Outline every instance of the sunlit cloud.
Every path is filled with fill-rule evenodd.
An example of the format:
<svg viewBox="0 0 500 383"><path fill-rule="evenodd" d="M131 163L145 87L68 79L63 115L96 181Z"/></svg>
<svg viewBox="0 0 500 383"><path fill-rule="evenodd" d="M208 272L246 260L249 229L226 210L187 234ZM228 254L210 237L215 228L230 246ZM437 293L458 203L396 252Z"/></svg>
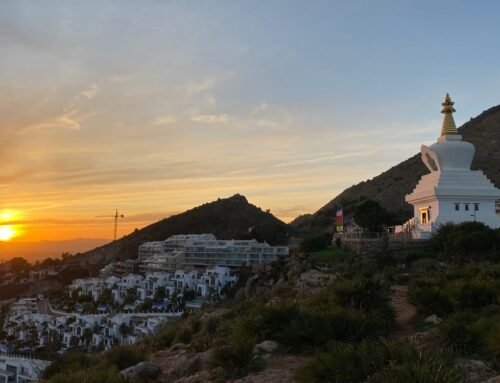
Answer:
<svg viewBox="0 0 500 383"><path fill-rule="evenodd" d="M153 126L169 125L177 122L177 120L174 116L170 115L164 115L166 116L161 116L156 118L153 123Z"/></svg>
<svg viewBox="0 0 500 383"><path fill-rule="evenodd" d="M56 117L46 121L35 123L25 127L20 131L23 133L36 130L55 129L63 129L76 130L80 129L80 124L84 117L80 116L78 110L73 110Z"/></svg>
<svg viewBox="0 0 500 383"><path fill-rule="evenodd" d="M80 93L89 99L90 99L94 98L99 92L100 90L97 84L93 83L89 85L88 88Z"/></svg>
<svg viewBox="0 0 500 383"><path fill-rule="evenodd" d="M224 114L208 114L198 115L191 118L194 122L210 124L219 123L225 123L229 121L231 117L227 114L222 113Z"/></svg>
<svg viewBox="0 0 500 383"><path fill-rule="evenodd" d="M213 88L217 80L213 77L209 77L197 82L190 82L186 87L186 91L188 95L194 95L205 92Z"/></svg>

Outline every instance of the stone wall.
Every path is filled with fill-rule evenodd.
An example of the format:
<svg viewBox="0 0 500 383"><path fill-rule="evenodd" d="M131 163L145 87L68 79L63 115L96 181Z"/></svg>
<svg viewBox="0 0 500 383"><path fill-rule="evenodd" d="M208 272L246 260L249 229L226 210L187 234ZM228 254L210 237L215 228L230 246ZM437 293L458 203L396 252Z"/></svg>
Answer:
<svg viewBox="0 0 500 383"><path fill-rule="evenodd" d="M382 236L377 238L341 238L341 246L346 249L354 253L362 255L369 255L374 256L382 254L388 251L400 251L424 247L428 241L421 239L406 239L390 238L386 236Z"/></svg>

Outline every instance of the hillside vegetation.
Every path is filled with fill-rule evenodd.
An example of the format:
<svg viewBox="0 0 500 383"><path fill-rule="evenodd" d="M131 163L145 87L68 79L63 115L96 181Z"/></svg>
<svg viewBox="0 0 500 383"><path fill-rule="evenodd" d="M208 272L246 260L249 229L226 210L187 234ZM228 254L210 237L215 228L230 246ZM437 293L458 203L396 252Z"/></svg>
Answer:
<svg viewBox="0 0 500 383"><path fill-rule="evenodd" d="M420 158L420 153L414 156L371 179L349 187L315 213L310 215L299 217L291 223L292 227L305 233L326 229L333 224L337 205L343 205L344 213L350 215L358 204L367 199L377 200L382 207L393 213L401 223L412 216L412 208L405 202L404 197L412 191L421 177L428 172ZM476 149L476 154L472 165L472 169L482 169L488 178L493 181L496 186L500 188L500 106L495 106L485 111L477 117L472 119L459 128L459 132L463 135L463 139L474 144ZM437 135L439 127L435 127ZM414 149L418 149L418 142Z"/></svg>

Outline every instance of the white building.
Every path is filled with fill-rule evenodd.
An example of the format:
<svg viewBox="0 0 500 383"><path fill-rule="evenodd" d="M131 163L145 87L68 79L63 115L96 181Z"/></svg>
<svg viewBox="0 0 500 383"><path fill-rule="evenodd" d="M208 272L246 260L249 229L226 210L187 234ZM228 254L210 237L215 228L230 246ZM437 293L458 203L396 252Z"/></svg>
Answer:
<svg viewBox="0 0 500 383"><path fill-rule="evenodd" d="M186 242L196 240L217 240L213 234L178 234L170 237L164 241L157 241L147 242L139 246L138 257L142 260L149 258L153 256L167 253L171 253L177 250L183 249L186 243Z"/></svg>
<svg viewBox="0 0 500 383"><path fill-rule="evenodd" d="M39 381L44 370L50 365L49 361L4 355L0 355L0 380L4 382L10 382L23 383Z"/></svg>
<svg viewBox="0 0 500 383"><path fill-rule="evenodd" d="M479 170L471 171L471 165L475 152L474 146L470 143L462 140L462 136L458 132L452 114L455 110L448 94L442 104L444 116L441 133L437 142L429 147L422 145L421 150L422 160L431 173L423 176L412 193L406 196L406 201L414 206L414 218L404 225L404 230L412 231L415 237L425 238L438 226L447 223L460 223L468 221L476 221L481 222L493 228L500 227L500 217L497 213L495 205L500 198L500 192L486 176Z"/></svg>
<svg viewBox="0 0 500 383"><path fill-rule="evenodd" d="M250 266L275 261L280 257L289 255L288 247L282 246L272 246L267 243L262 243L255 240L218 240L211 234L204 234L200 235L178 235L168 238L160 247L159 242L145 243L139 247L139 256L143 261L141 271L173 271L181 269L188 269L211 267L218 265L229 267Z"/></svg>

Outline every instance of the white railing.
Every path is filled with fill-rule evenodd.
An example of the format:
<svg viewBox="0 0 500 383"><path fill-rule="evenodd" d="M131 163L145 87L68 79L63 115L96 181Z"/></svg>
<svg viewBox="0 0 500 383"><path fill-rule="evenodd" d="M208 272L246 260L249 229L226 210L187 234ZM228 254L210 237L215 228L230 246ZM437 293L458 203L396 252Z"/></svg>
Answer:
<svg viewBox="0 0 500 383"><path fill-rule="evenodd" d="M382 240L386 238L389 240L409 240L407 241L420 239L415 237L412 232L401 232L397 233L379 232L361 232L357 233L339 233L335 234L334 239L339 238L342 240L353 240L374 241L378 241Z"/></svg>

